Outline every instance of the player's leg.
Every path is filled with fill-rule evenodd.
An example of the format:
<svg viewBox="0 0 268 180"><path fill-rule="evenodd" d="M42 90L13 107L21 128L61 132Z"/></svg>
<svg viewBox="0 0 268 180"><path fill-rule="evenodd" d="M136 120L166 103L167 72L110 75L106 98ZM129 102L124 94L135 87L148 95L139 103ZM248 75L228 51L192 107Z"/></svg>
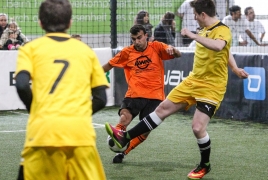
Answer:
<svg viewBox="0 0 268 180"><path fill-rule="evenodd" d="M131 122L133 118L134 118L138 115L139 111L140 110L137 110L135 106L137 99L131 98L124 98L124 100L123 100L120 108L118 112L119 118L120 116L118 124L116 125L116 129L125 131L127 127Z"/></svg>
<svg viewBox="0 0 268 180"><path fill-rule="evenodd" d="M172 114L180 109L184 108L188 105L185 103L174 103L172 102L168 99L166 99L157 107L155 111L151 113L141 120L138 124L128 131L127 132L119 131L117 130L108 123L105 124L106 130L109 135L111 135L112 138L119 148L126 146L129 142L132 139L150 131L154 129L163 122L165 118Z"/></svg>
<svg viewBox="0 0 268 180"><path fill-rule="evenodd" d="M125 98L122 103L121 108L119 112L121 118L120 119L120 123L122 118L122 122L122 123L117 124L116 129L120 129L124 131L125 131L127 126L124 126L126 128L121 128L123 124L124 123L125 125L129 125L132 120L133 119L139 114L140 114L139 118L143 112L144 109L149 109L146 111L148 111L152 112L155 108L161 101L159 100L153 100L159 102L152 104L155 106L151 107L147 105L150 104L151 104L149 99L143 98ZM113 163L122 163L123 160L125 156L126 155L132 150L136 147L146 139L149 133L145 133L147 134L141 135L131 140L130 143L129 147L122 153L117 153L113 159ZM131 116L131 119L126 122L123 121L127 116L127 112L129 115L129 119ZM123 120L122 116L123 117L125 118ZM146 115L149 114L148 112Z"/></svg>
<svg viewBox="0 0 268 180"><path fill-rule="evenodd" d="M193 179L200 179L206 174L210 171L211 167L210 166L210 159L211 145L211 141L206 129L208 124L216 109L216 106L214 105L203 102L197 102L196 109L193 119L192 124L192 129L194 134L197 139L197 143L200 151L201 159L201 160L197 167L192 170L188 175L188 178Z"/></svg>
<svg viewBox="0 0 268 180"><path fill-rule="evenodd" d="M153 112L162 101L161 100L151 99L142 99L139 101L144 101L142 102L138 102L138 107L142 107L140 110L139 117L140 121L141 120L149 114ZM131 150L135 149L135 148L146 140L149 134L149 132L148 132L146 133L145 133L136 137L130 141L130 144L128 148L124 151L124 155L127 155ZM143 107L141 106L142 103L145 106Z"/></svg>
<svg viewBox="0 0 268 180"><path fill-rule="evenodd" d="M19 171L18 175L17 180L24 180L23 166L24 165L20 165L19 167Z"/></svg>
<svg viewBox="0 0 268 180"><path fill-rule="evenodd" d="M119 147L123 147L129 143L130 139L132 139L139 136L140 135L150 131L154 129L163 122L165 118L181 109L188 109L195 101L194 99L190 97L189 93L189 89L193 88L186 83L184 81L181 83L171 91L166 99L156 108L154 112L151 113L144 118L134 127L128 131L126 132L120 132L118 131L108 123L105 124L106 129L107 133L111 135L112 138L117 145Z"/></svg>
<svg viewBox="0 0 268 180"><path fill-rule="evenodd" d="M67 175L66 179L70 179L71 180L76 179L81 180L85 179L86 180L105 180L106 178L103 166L98 152L96 146L84 146L82 147L74 147L76 148L69 147L65 147L67 148L66 152L67 160Z"/></svg>

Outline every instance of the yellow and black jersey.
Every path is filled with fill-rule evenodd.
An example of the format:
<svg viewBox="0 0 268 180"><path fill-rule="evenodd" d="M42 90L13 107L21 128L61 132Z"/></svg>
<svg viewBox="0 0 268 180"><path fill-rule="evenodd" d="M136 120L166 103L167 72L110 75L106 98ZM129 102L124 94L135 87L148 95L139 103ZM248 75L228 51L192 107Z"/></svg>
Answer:
<svg viewBox="0 0 268 180"><path fill-rule="evenodd" d="M91 117L92 113L91 90L92 88L105 85L108 86L107 79L94 51L82 42L75 39L64 33L50 33L29 43L19 49L17 63L16 74L22 71L26 71L30 74L32 82L32 91L33 97L30 114L27 127L26 141L25 146L87 146L95 144L95 132L93 128Z"/></svg>
<svg viewBox="0 0 268 180"><path fill-rule="evenodd" d="M225 41L226 43L225 47L221 51L217 51L211 50L205 47L201 43L196 43L196 47L194 59L193 69L190 74L190 78L193 78L204 83L209 84L215 87L225 87L227 83L228 75L228 61L231 42L232 37L230 29L225 25L219 21L209 27L204 28L200 30L199 35L205 37L213 39L220 39Z"/></svg>

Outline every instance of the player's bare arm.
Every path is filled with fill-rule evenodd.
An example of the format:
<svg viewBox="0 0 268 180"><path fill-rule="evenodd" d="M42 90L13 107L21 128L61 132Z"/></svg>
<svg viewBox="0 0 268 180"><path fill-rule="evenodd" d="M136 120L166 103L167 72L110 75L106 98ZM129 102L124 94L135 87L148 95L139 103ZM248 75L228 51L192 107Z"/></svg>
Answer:
<svg viewBox="0 0 268 180"><path fill-rule="evenodd" d="M238 77L243 79L247 78L249 74L243 69L242 68L238 68L235 60L231 52L229 55L228 64L229 66L232 70Z"/></svg>
<svg viewBox="0 0 268 180"><path fill-rule="evenodd" d="M113 66L112 66L108 63L107 63L102 66L102 67L105 73L106 72L107 72L113 68Z"/></svg>
<svg viewBox="0 0 268 180"><path fill-rule="evenodd" d="M169 46L166 50L168 54L172 55L177 58L180 57L181 57L181 55L180 51L176 49L176 48L170 45Z"/></svg>
<svg viewBox="0 0 268 180"><path fill-rule="evenodd" d="M186 36L198 42L207 48L215 51L220 51L225 47L226 43L225 41L220 39L216 39L216 40L214 39L203 37L197 34L192 33L192 32L185 28L184 27L181 31L181 34L184 36Z"/></svg>

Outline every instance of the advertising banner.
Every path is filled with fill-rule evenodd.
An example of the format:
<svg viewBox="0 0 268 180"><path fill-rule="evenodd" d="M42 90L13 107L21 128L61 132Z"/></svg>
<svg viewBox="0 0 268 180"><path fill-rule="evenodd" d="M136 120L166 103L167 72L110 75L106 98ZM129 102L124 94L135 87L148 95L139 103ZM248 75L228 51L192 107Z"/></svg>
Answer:
<svg viewBox="0 0 268 180"><path fill-rule="evenodd" d="M243 68L250 74L248 79L242 79L238 78L229 68L228 76L229 76L226 93L220 107L216 113L215 117L231 119L247 120L251 120L261 122L268 122L268 116L267 87L267 79L268 59L268 55L258 54L248 54L244 53L242 54L234 54L238 67ZM173 59L174 60L165 61L165 91L166 95L178 84L186 77L187 77L192 69L194 53L192 52L183 52L181 57ZM115 105L120 105L123 98L127 89L125 81L124 73L122 69L117 69L115 72L115 80L114 84L115 90ZM188 114L193 114L195 107L191 107L188 111L184 113Z"/></svg>
<svg viewBox="0 0 268 180"><path fill-rule="evenodd" d="M17 94L15 86L14 74L16 67L16 60L18 51L1 51L0 54L0 110L8 110L25 109L24 105L20 100ZM111 48L96 48L94 50L99 59L101 64L107 63L109 59L113 58L112 57L112 52ZM109 87L106 91L107 95L107 102L106 106L110 106L114 105L113 86L113 70L110 70L112 71L106 73L107 78L110 83L110 89Z"/></svg>

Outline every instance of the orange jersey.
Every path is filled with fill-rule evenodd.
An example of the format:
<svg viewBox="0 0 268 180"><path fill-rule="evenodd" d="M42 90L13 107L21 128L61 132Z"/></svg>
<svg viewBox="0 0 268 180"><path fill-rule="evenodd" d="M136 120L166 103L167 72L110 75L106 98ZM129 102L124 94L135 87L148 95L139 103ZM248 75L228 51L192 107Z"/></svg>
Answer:
<svg viewBox="0 0 268 180"><path fill-rule="evenodd" d="M167 53L166 50L169 47L166 44L155 41L153 42L148 42L147 48L142 52L135 50L134 45L128 46L123 49L113 58L108 62L111 66L124 68L125 76L128 85L128 89L124 97L137 98L143 98L163 100L165 99L164 88L164 67L163 60L169 60L174 58L174 56Z"/></svg>

